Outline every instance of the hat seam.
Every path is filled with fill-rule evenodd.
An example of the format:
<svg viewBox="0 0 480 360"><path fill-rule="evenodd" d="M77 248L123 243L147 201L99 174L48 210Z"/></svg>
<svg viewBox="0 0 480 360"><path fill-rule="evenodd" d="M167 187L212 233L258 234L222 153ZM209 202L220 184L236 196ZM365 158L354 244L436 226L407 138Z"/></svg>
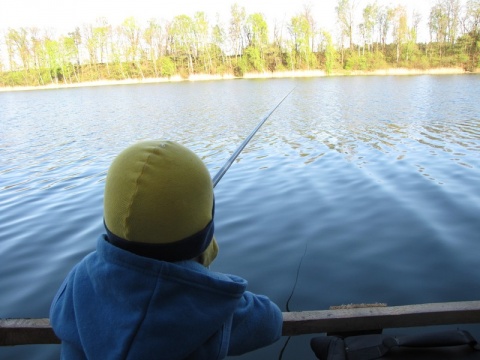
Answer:
<svg viewBox="0 0 480 360"><path fill-rule="evenodd" d="M130 229L131 228L127 227L127 223L131 215L131 212L134 200L136 197L138 193L139 185L139 180L142 176L143 175L151 157L153 154L153 152L149 152L148 156L146 158L141 171L135 181L135 188L130 199L130 201L127 208L127 216L125 216L124 221L125 236L127 240L134 241L136 240L128 239L130 230Z"/></svg>

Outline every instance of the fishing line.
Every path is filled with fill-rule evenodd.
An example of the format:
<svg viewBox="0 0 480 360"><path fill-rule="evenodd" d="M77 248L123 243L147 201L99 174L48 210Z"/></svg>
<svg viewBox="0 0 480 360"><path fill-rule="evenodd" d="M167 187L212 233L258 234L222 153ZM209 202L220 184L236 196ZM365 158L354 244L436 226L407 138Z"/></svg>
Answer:
<svg viewBox="0 0 480 360"><path fill-rule="evenodd" d="M305 244L305 247L304 252L301 258L297 268L295 281L294 284L294 285L288 298L286 304L286 308L287 312L290 312L289 305L291 299L294 293L298 281L300 269L303 262L303 260L307 252L308 244L308 240Z"/></svg>
<svg viewBox="0 0 480 360"><path fill-rule="evenodd" d="M289 296L286 302L286 308L287 312L290 312L289 304L291 299L292 298L296 288L298 281L301 266L306 255L308 246L308 241L306 241L305 244L305 248L301 258L300 259L297 269L296 274L295 281L293 287ZM279 355L278 360L282 360L283 356L283 354L291 338L291 336L289 336L285 342L285 343L280 352Z"/></svg>

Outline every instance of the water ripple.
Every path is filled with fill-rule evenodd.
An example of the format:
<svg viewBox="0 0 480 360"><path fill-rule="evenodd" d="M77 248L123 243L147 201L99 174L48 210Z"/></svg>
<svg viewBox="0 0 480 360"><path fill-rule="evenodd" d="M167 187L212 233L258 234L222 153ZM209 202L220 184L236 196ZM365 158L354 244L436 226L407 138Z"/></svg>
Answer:
<svg viewBox="0 0 480 360"><path fill-rule="evenodd" d="M199 154L213 176L258 122L294 85L296 89L252 139L216 188L216 233L221 253L212 268L248 278L250 290L267 294L283 308L306 248L291 306L295 310L318 309L349 302L386 302L391 305L433 301L478 300L478 276L474 270L478 265L480 222L480 104L474 96L480 92L478 77L421 76L417 77L354 77L164 84L9 93L0 93L0 240L0 317L47 317L50 300L69 269L95 247L96 238L102 231L103 189L107 168L116 154L130 144L143 139L162 138L178 140ZM0 349L0 357L45 359L58 357L58 348L41 347L46 350ZM245 359L274 358L279 352L275 346L241 357ZM292 346L292 358L308 350L308 342L300 336Z"/></svg>

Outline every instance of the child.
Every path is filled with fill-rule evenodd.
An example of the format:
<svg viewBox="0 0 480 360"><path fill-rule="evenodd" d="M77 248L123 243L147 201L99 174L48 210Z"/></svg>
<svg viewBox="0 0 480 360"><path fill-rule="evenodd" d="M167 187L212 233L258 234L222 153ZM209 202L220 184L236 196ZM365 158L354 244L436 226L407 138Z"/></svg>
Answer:
<svg viewBox="0 0 480 360"><path fill-rule="evenodd" d="M214 236L214 200L211 178L203 162L192 152L179 144L168 141L144 141L127 148L114 160L107 174L104 198L104 220L106 231L98 240L96 249L72 269L53 301L50 313L51 324L56 334L62 341L62 359L221 359L229 355L238 355L273 343L281 336L282 315L278 307L266 297L246 291L247 282L240 277L213 272L207 268L217 255L218 247Z"/></svg>

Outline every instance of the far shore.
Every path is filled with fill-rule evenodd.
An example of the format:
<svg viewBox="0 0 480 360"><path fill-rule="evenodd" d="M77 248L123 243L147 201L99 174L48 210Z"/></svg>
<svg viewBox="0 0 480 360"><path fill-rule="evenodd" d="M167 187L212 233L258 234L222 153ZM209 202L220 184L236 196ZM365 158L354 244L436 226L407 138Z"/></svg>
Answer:
<svg viewBox="0 0 480 360"><path fill-rule="evenodd" d="M183 78L179 75L172 76L168 78L150 78L136 79L114 80L102 80L69 84L65 83L51 84L40 86L30 86L0 87L0 92L39 90L102 86L121 85L158 83L188 81L207 81L220 80L243 79L263 79L286 78L327 77L325 76L397 76L420 75L443 75L466 74L473 74L459 67L453 67L451 68L435 68L423 70L419 69L396 68L373 70L375 71L348 71L334 72L328 75L325 71L319 70L286 71L280 72L247 73L242 77L236 77L230 74L219 75L197 74L191 75L187 78ZM473 73L480 74L480 68Z"/></svg>

